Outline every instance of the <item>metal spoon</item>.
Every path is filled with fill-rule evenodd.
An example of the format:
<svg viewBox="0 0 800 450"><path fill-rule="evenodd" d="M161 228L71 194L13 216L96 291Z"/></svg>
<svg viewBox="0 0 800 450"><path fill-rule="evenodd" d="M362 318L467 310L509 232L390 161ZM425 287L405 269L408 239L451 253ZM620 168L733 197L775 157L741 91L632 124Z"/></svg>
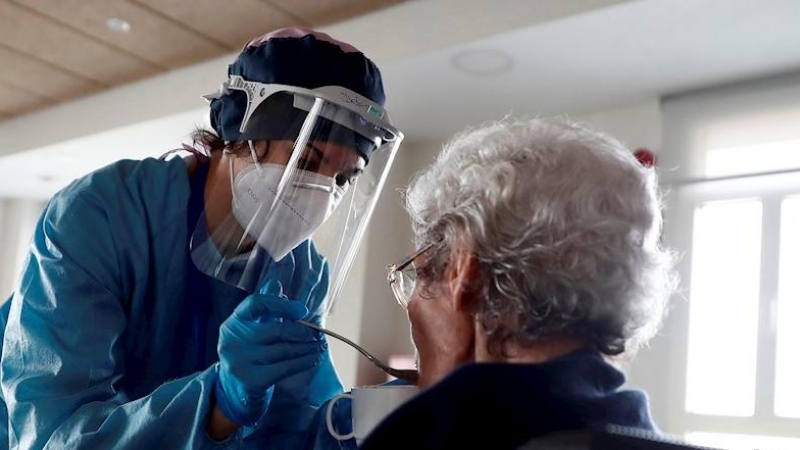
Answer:
<svg viewBox="0 0 800 450"><path fill-rule="evenodd" d="M363 348L347 338L343 336L304 320L298 320L297 322L308 327L337 339L349 345L358 351L379 368L386 373L392 376L409 382L415 384L419 375L417 370L401 369L396 369L389 366L376 358Z"/></svg>

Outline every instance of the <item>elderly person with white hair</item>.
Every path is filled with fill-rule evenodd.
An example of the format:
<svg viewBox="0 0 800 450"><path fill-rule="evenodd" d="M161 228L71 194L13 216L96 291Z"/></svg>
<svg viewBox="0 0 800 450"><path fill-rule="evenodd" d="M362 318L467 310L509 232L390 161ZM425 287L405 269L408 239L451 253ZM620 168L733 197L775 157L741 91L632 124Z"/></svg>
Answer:
<svg viewBox="0 0 800 450"><path fill-rule="evenodd" d="M424 391L390 415L364 442L362 449L409 448L473 448L476 442L491 442L493 449L514 449L535 437L552 432L579 429L602 429L611 424L654 431L645 393L620 389L626 380L614 362L633 353L657 331L676 281L673 253L659 244L662 220L654 169L642 166L620 141L561 122L540 120L506 121L465 132L446 145L434 164L419 174L407 191L407 206L413 225L417 250L401 264L392 266L390 280L400 305L407 308L414 343L418 352L419 385Z"/></svg>

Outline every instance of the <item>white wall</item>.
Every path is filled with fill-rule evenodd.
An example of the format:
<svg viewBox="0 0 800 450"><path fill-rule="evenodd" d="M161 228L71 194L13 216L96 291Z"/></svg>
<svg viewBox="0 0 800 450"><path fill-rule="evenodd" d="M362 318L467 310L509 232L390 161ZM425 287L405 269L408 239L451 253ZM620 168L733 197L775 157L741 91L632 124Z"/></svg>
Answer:
<svg viewBox="0 0 800 450"><path fill-rule="evenodd" d="M666 167L676 168L672 177L677 180L702 177L705 173L705 150L712 148L723 148L759 144L766 142L796 139L799 124L797 118L800 114L800 73L794 72L786 75L727 85L666 98L664 102L665 128L665 145L671 149L664 162Z"/></svg>
<svg viewBox="0 0 800 450"><path fill-rule="evenodd" d="M333 314L328 318L327 325L330 329L344 335L362 345L371 353L386 362L393 354L413 354L413 346L410 339L407 318L404 311L397 303L386 281L386 265L398 260L414 250L410 225L402 205L401 192L414 172L429 162L438 149L438 144L424 145L411 143L401 147L377 204L368 229L346 283L346 290L340 298ZM350 347L338 342L330 341L331 349L337 369L345 387L380 383L386 380L386 375Z"/></svg>
<svg viewBox="0 0 800 450"><path fill-rule="evenodd" d="M661 104L659 98L653 98L642 102L622 107L612 109L567 116L568 120L588 127L596 131L606 133L622 141L632 150L642 147L647 147L658 154L663 152L662 148L662 121Z"/></svg>
<svg viewBox="0 0 800 450"><path fill-rule="evenodd" d="M430 161L431 155L438 151L438 144L411 143L402 147L394 167L385 187L371 223L366 250L367 261L363 283L365 301L363 306L361 327L359 341L386 361L392 354L413 354L413 346L411 342L407 318L405 312L397 303L386 281L386 265L395 262L414 251L410 222L404 209L401 193L414 173ZM362 385L378 383L385 380L386 376L365 359L360 357L358 369L358 383Z"/></svg>
<svg viewBox="0 0 800 450"><path fill-rule="evenodd" d="M11 294L16 280L28 251L29 242L34 230L36 223L44 205L41 201L22 199L0 199L0 304L6 301Z"/></svg>
<svg viewBox="0 0 800 450"><path fill-rule="evenodd" d="M368 247L364 241L359 251L348 276L344 290L332 313L327 319L325 326L329 329L345 336L357 342L362 325L362 311L365 300L365 294L362 286L366 270ZM360 354L346 344L329 337L328 342L334 364L341 380L346 390L357 385L358 369Z"/></svg>

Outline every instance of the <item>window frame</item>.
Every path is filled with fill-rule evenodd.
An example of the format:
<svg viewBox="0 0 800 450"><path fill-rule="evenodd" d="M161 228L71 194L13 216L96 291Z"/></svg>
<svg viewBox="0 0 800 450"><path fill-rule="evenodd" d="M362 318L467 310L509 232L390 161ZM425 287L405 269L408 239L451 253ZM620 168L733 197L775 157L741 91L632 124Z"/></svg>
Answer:
<svg viewBox="0 0 800 450"><path fill-rule="evenodd" d="M675 299L670 317L671 331L669 382L668 390L671 394L667 402L668 425L670 430L685 435L692 432L702 432L776 436L800 439L800 418L775 417L774 411L777 335L777 317L780 253L781 204L784 198L800 195L800 169L768 173L693 180L664 185L670 193L665 219L665 237L672 246L681 252L682 258L678 265L684 299ZM756 367L755 411L752 417L723 416L691 413L686 411L687 363L689 344L689 300L691 296L691 278L692 246L695 210L706 202L760 198L762 205L761 259L760 263L758 337Z"/></svg>

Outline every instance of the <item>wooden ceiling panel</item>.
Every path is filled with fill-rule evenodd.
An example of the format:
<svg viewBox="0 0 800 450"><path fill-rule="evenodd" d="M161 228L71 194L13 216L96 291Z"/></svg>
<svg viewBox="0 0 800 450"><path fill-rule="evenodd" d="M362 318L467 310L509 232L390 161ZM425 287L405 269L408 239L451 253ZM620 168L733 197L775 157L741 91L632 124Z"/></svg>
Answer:
<svg viewBox="0 0 800 450"><path fill-rule="evenodd" d="M10 115L8 116L19 115L37 109L49 103L49 100L32 92L23 90L17 87L0 84L0 115Z"/></svg>
<svg viewBox="0 0 800 450"><path fill-rule="evenodd" d="M299 18L313 26L328 24L340 21L399 3L401 0L264 0L279 7L291 15Z"/></svg>
<svg viewBox="0 0 800 450"><path fill-rule="evenodd" d="M216 42L187 28L183 25L152 11L148 8L122 0L11 0L16 3L25 6L66 26L82 32L152 63L167 68L177 68L199 60L209 59L224 53L228 50L225 45ZM112 18L124 20L130 24L130 32L114 32L105 24Z"/></svg>
<svg viewBox="0 0 800 450"><path fill-rule="evenodd" d="M122 84L158 72L158 67L127 53L120 51L25 7L6 1L0 1L0 42L9 47L28 54L37 59L60 67L68 71L108 85Z"/></svg>
<svg viewBox="0 0 800 450"><path fill-rule="evenodd" d="M29 90L34 90L42 96L57 101L63 101L79 97L101 89L103 85L91 80L64 71L57 67L9 49L0 46L0 61L3 61L3 68L0 72L0 81L10 86L17 87Z"/></svg>
<svg viewBox="0 0 800 450"><path fill-rule="evenodd" d="M225 53L239 50L252 38L284 26L316 26L342 20L397 3L402 0L0 0L0 61L4 62L0 75L0 121L41 108L133 81L171 69L203 61ZM132 26L128 32L118 33L109 29L106 22L113 18L124 20Z"/></svg>
<svg viewBox="0 0 800 450"><path fill-rule="evenodd" d="M192 29L226 45L232 50L240 50L251 38L262 35L276 28L293 25L307 25L269 4L259 0L131 0L141 5L145 5L153 10L182 23L187 27Z"/></svg>

